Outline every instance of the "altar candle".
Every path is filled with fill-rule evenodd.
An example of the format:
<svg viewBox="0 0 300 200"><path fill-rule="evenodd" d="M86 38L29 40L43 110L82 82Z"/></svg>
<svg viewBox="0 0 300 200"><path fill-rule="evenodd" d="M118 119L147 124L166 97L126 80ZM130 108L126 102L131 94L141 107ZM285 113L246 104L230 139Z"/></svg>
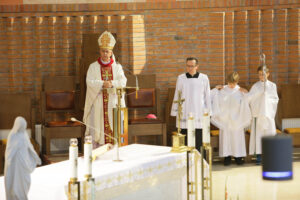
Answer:
<svg viewBox="0 0 300 200"><path fill-rule="evenodd" d="M202 125L203 143L209 144L210 142L210 117L208 113L206 112L205 112L202 118L203 119L202 121Z"/></svg>
<svg viewBox="0 0 300 200"><path fill-rule="evenodd" d="M84 169L85 175L92 175L92 143L86 139L84 146Z"/></svg>
<svg viewBox="0 0 300 200"><path fill-rule="evenodd" d="M193 113L189 113L188 124L188 144L186 144L190 147L195 147L195 123L193 115Z"/></svg>
<svg viewBox="0 0 300 200"><path fill-rule="evenodd" d="M71 143L69 147L69 153L70 169L70 178L74 180L75 179L77 179L78 175L77 168L78 170L78 148L77 144L73 141L74 142L69 142ZM77 139L76 140L77 142Z"/></svg>

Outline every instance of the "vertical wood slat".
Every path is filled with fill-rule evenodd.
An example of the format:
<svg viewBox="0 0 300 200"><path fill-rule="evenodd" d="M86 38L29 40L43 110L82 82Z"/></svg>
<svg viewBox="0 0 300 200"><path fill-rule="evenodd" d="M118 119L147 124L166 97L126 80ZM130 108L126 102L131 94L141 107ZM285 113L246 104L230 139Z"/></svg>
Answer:
<svg viewBox="0 0 300 200"><path fill-rule="evenodd" d="M222 77L223 77L222 84L225 85L226 83L226 68L225 70L226 64L226 50L225 46L226 42L225 39L226 41L226 27L225 29L226 24L224 23L226 23L225 12L223 12L223 21L222 19L223 29L222 27L223 31L223 44L222 42L223 48L222 64L222 74L223 72Z"/></svg>
<svg viewBox="0 0 300 200"><path fill-rule="evenodd" d="M232 57L233 63L232 68L233 66L233 71L236 71L236 67L237 69L236 64L236 32L235 19L236 13L235 10L232 14L232 26L233 26L232 30L232 34L233 48Z"/></svg>
<svg viewBox="0 0 300 200"><path fill-rule="evenodd" d="M299 60L299 54L298 50L299 46L298 35L298 23L299 19L298 13L298 9L289 9L289 13L288 24L289 28L288 35L288 64L289 72L288 70L289 76L289 82L297 82L298 76L297 71L299 70L298 67L299 63L298 58Z"/></svg>
<svg viewBox="0 0 300 200"><path fill-rule="evenodd" d="M271 73L272 75L272 79L274 82L278 82L278 55L277 57L278 51L278 27L277 14L276 10L273 9L272 12L272 19L273 17L272 26L273 43L272 54L272 69L273 69Z"/></svg>
<svg viewBox="0 0 300 200"><path fill-rule="evenodd" d="M300 46L299 42L300 36L300 9L296 9L298 10L298 18L297 16L298 23L298 27L297 25L298 29L298 57L297 55L298 61L298 68L297 72L298 74L297 79L297 83L300 84L300 55L299 57L300 51Z"/></svg>
<svg viewBox="0 0 300 200"><path fill-rule="evenodd" d="M250 83L250 66L249 62L250 46L249 31L250 31L249 28L249 11L246 11L245 16L246 14L246 30L247 28L246 35L246 53L247 51L246 56L246 70L247 78L246 85L249 85Z"/></svg>

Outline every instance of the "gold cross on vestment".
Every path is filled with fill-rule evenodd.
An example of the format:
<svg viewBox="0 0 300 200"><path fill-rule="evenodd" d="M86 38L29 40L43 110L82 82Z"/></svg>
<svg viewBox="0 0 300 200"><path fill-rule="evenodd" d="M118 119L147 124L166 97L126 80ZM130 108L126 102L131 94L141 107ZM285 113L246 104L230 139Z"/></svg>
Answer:
<svg viewBox="0 0 300 200"><path fill-rule="evenodd" d="M182 99L181 94L182 96L182 92L180 91L178 91L178 97L176 101L173 102L178 104L177 114L178 128L178 135L181 131L180 127L180 123L182 116L182 105L185 100L186 99Z"/></svg>
<svg viewBox="0 0 300 200"><path fill-rule="evenodd" d="M111 77L113 75L109 74L108 75L108 70L106 70L104 76L105 76L105 80L108 81L108 77Z"/></svg>

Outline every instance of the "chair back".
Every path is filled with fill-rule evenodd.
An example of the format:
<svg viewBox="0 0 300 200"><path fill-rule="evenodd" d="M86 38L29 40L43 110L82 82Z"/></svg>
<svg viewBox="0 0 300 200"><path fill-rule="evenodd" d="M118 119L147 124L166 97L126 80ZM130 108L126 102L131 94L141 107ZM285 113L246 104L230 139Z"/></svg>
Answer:
<svg viewBox="0 0 300 200"><path fill-rule="evenodd" d="M282 118L300 118L300 84L285 84L281 86L281 107L282 105L281 113Z"/></svg>
<svg viewBox="0 0 300 200"><path fill-rule="evenodd" d="M71 116L77 118L78 108L77 104L78 100L78 91L75 90L75 76L48 76L44 78L43 82L42 101L42 120L45 125L53 124L53 122L61 122L70 121Z"/></svg>
<svg viewBox="0 0 300 200"><path fill-rule="evenodd" d="M138 89L137 93L135 89L128 89L127 91L126 100L126 104L129 110L129 123L134 120L139 119L146 119L147 114L155 114L159 120L160 118L161 120L160 109L160 92L159 88L156 88L156 78L155 74L151 74L147 75L137 75L138 80L138 84L139 90ZM132 75L127 75L127 86L131 87L135 87L136 85L136 76Z"/></svg>

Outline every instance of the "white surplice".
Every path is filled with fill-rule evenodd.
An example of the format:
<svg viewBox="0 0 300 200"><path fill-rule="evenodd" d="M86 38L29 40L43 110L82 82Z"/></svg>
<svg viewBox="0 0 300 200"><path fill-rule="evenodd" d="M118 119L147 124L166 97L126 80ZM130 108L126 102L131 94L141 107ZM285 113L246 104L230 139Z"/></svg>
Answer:
<svg viewBox="0 0 300 200"><path fill-rule="evenodd" d="M219 156L222 157L232 156L237 157L245 157L246 155L245 137L244 128L250 124L251 120L251 114L250 109L248 103L244 97L243 93L238 89L240 88L238 85L234 88L230 88L226 85L222 90L214 89L211 91L212 105L212 113L211 122L220 129L219 140Z"/></svg>
<svg viewBox="0 0 300 200"><path fill-rule="evenodd" d="M95 62L90 65L87 74L86 80L87 88L85 104L83 121L88 125L95 128L95 129L90 128L86 128L86 135L91 134L96 142L100 144L105 144L104 133L104 126L103 103L103 92L102 94L103 89L102 87L104 82L101 77L101 67L97 60L96 62ZM112 64L112 70L113 78L112 83L113 87L107 90L109 94L108 109L108 116L111 129L113 130L113 108L115 108L117 104L117 100L118 98L115 89L119 87L125 87L126 85L127 79L124 74L121 64L114 62ZM121 100L121 106L125 108L124 94Z"/></svg>
<svg viewBox="0 0 300 200"><path fill-rule="evenodd" d="M27 194L28 194L31 182L31 173L35 169L36 165L40 165L41 161L34 149L27 134L26 129L27 123L23 117L16 117L13 128L10 133L8 137L6 149L5 154L5 167L4 172L5 180L5 184L6 200L24 200L28 199Z"/></svg>
<svg viewBox="0 0 300 200"><path fill-rule="evenodd" d="M182 93L181 97L186 100L183 102L182 113L182 118L180 122L180 128L188 128L188 121L189 113L193 113L195 121L195 129L201 129L202 127L201 121L205 110L206 109L209 113L211 109L210 90L210 86L208 77L204 74L200 73L199 74L198 78L187 78L186 74L182 74L178 76L174 98L174 102L178 100L178 92L181 91ZM178 104L173 102L171 112L171 116L177 116ZM176 125L178 128L178 122L176 119Z"/></svg>
<svg viewBox="0 0 300 200"><path fill-rule="evenodd" d="M277 89L276 84L270 81L266 81L266 87L264 93L264 82L258 80L252 87L249 93L246 95L250 105L252 116L251 130L249 150L249 155L258 154L262 154L261 140L263 136L272 135L276 135L276 128L274 119L276 114L278 101L279 99L277 93Z"/></svg>

